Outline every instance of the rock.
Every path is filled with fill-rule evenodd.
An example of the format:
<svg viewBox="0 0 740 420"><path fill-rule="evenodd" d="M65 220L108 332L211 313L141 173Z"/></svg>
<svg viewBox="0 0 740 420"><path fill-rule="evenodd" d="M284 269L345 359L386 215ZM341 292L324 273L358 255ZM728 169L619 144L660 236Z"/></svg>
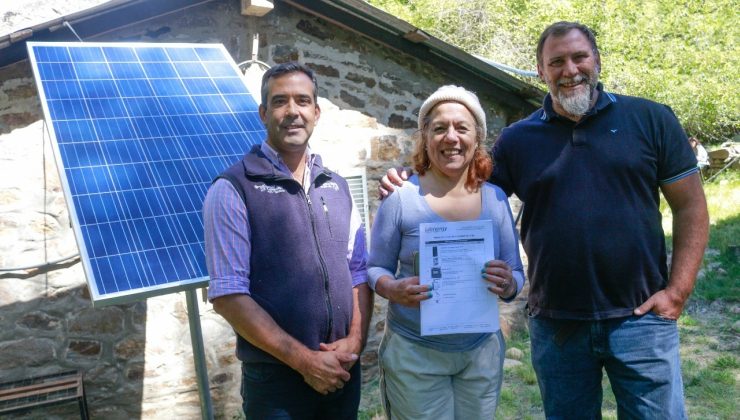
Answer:
<svg viewBox="0 0 740 420"><path fill-rule="evenodd" d="M30 329L43 330L57 330L60 324L60 319L40 311L35 311L26 314L15 323L19 326Z"/></svg>
<svg viewBox="0 0 740 420"><path fill-rule="evenodd" d="M72 336L98 336L101 334L119 334L123 331L124 319L124 314L122 310L116 307L110 307L101 309L86 308L71 316L69 322L69 331Z"/></svg>
<svg viewBox="0 0 740 420"><path fill-rule="evenodd" d="M722 312L724 307L725 307L725 303L720 299L713 301L709 306L709 308L710 312L715 313L720 313Z"/></svg>
<svg viewBox="0 0 740 420"><path fill-rule="evenodd" d="M66 359L68 361L72 361L97 360L101 354L102 350L102 346L101 342L94 340L70 340L67 348Z"/></svg>
<svg viewBox="0 0 740 420"><path fill-rule="evenodd" d="M220 373L211 377L210 382L213 384L218 385L223 384L229 382L233 380L233 376L229 373Z"/></svg>
<svg viewBox="0 0 740 420"><path fill-rule="evenodd" d="M137 331L145 331L146 325L147 312L147 308L146 303L142 302L138 302L127 309L130 314L132 324Z"/></svg>
<svg viewBox="0 0 740 420"><path fill-rule="evenodd" d="M86 385L91 385L95 387L99 387L116 383L120 373L116 366L113 366L106 363L100 363L100 362L88 370L87 371L84 378Z"/></svg>
<svg viewBox="0 0 740 420"><path fill-rule="evenodd" d="M132 363L127 366L125 370L125 376L128 380L133 381L140 381L144 376L144 370L145 372L144 364L139 362L135 363ZM193 379L187 378L191 380Z"/></svg>
<svg viewBox="0 0 740 420"><path fill-rule="evenodd" d="M524 353L521 349L514 347L513 347L506 350L505 356L507 359L511 359L519 361L521 361L524 355Z"/></svg>
<svg viewBox="0 0 740 420"><path fill-rule="evenodd" d="M114 354L117 358L125 360L138 359L142 358L144 356L145 344L143 337L129 337L118 343L114 347Z"/></svg>
<svg viewBox="0 0 740 420"><path fill-rule="evenodd" d="M524 364L520 361L511 359L508 359L508 358L504 360L504 370L507 370L512 369L518 366L522 366Z"/></svg>
<svg viewBox="0 0 740 420"><path fill-rule="evenodd" d="M26 338L20 340L4 342L0 343L0 370L4 370L13 368L17 366L42 366L48 363L56 357L55 341L49 339L43 338L38 339L34 338Z"/></svg>
<svg viewBox="0 0 740 420"><path fill-rule="evenodd" d="M401 154L401 151L398 145L397 137L392 135L384 135L382 136L378 136L371 139L371 158L376 160L387 161L391 161L399 159Z"/></svg>
<svg viewBox="0 0 740 420"><path fill-rule="evenodd" d="M705 258L712 257L716 257L720 255L720 251L716 249L708 248L707 247L704 254Z"/></svg>
<svg viewBox="0 0 740 420"><path fill-rule="evenodd" d="M502 315L501 314L499 321L500 328L502 333L504 337L504 339L509 339L511 336L511 328L512 330L511 324L507 318Z"/></svg>

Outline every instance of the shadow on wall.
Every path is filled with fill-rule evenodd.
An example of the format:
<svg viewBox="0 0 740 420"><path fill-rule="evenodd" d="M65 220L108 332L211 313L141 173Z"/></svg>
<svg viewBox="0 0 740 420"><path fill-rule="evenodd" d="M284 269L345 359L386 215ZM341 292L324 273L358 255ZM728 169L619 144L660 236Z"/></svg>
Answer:
<svg viewBox="0 0 740 420"><path fill-rule="evenodd" d="M147 306L145 302L99 308L93 308L85 285L68 288L49 288L37 298L25 301L19 300L0 307L0 381L7 382L73 370L82 371L90 418L141 418L143 388ZM14 291L24 288L35 288L48 282L48 276L55 276L58 271L27 278L22 274L4 273L0 279L0 302L7 302ZM7 418L40 419L56 419L79 418L79 406L73 401L67 403L37 408L11 415ZM78 271L82 276L80 264L61 271Z"/></svg>

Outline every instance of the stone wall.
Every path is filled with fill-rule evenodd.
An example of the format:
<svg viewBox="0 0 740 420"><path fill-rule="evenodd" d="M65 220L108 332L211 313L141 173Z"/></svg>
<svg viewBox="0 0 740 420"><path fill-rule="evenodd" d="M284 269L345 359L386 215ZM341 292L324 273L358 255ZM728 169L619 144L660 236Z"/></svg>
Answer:
<svg viewBox="0 0 740 420"><path fill-rule="evenodd" d="M0 273L0 382L77 369L84 371L84 379L92 414L124 418L138 417L142 406L142 380L144 369L147 320L147 303L143 302L96 309L92 308L81 265L78 258L55 266L56 269L39 274L41 270ZM21 267L74 255L77 250L50 145L41 120L1 136L2 163L0 167L0 268ZM34 411L30 414L39 418L66 418L76 409L75 404Z"/></svg>
<svg viewBox="0 0 740 420"><path fill-rule="evenodd" d="M177 417L198 418L199 408L184 293L161 296L137 303L100 308L92 308L81 265L74 260L40 271L0 273L0 382L71 369L82 369L92 417L113 419ZM432 65L402 54L278 2L274 11L262 18L240 16L238 0L224 0L199 6L107 34L95 41L180 42L222 42L238 63L250 57L252 35L260 33L259 59L272 64L292 60L302 60L317 71L322 116L310 145L323 156L328 166L341 172L359 169L367 170L371 215L378 206L374 199L377 181L387 167L408 164L416 113L423 99L443 83L465 84ZM20 267L75 254L77 249L62 192L29 65L25 62L0 69L0 267ZM200 308L210 386L217 418L239 416L239 365L234 356L234 335L228 325L205 303ZM491 140L515 112L482 93ZM375 351L383 325L384 299L377 299L373 333L364 358L366 381L374 378ZM76 406L68 405L29 412L24 418L67 418L75 415ZM521 311L521 302L506 307L509 312ZM505 328L518 321L503 321Z"/></svg>

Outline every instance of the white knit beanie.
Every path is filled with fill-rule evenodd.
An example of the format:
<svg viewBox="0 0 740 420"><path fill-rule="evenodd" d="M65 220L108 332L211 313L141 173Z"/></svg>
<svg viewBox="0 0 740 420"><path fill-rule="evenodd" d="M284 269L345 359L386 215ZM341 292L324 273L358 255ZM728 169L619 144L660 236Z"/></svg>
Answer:
<svg viewBox="0 0 740 420"><path fill-rule="evenodd" d="M440 102L451 101L460 103L466 106L476 120L478 124L482 126L484 137L487 131L485 114L476 95L462 87L451 85L446 85L441 87L425 100L420 109L418 119L418 128L422 129L424 120L429 112Z"/></svg>

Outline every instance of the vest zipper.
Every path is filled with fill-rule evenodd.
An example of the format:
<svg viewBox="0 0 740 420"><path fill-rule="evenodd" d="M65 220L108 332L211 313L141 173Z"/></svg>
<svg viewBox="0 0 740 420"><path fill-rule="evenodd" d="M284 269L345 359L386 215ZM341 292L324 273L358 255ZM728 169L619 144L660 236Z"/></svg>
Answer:
<svg viewBox="0 0 740 420"><path fill-rule="evenodd" d="M329 343L333 326L333 309L331 299L328 274L321 250L320 244L316 230L316 223L312 209L312 202L308 193L307 193L301 187L301 190L306 198L306 203L307 201L309 215L311 222L312 232L317 250L320 263L324 279L325 298L325 302L327 310L328 319L327 332L324 341L325 343Z"/></svg>
<svg viewBox="0 0 740 420"><path fill-rule="evenodd" d="M324 212L327 223L328 228L330 235L331 238L333 238L333 233L331 227L331 223L330 221L328 208L326 204L323 196L320 196L320 198Z"/></svg>

